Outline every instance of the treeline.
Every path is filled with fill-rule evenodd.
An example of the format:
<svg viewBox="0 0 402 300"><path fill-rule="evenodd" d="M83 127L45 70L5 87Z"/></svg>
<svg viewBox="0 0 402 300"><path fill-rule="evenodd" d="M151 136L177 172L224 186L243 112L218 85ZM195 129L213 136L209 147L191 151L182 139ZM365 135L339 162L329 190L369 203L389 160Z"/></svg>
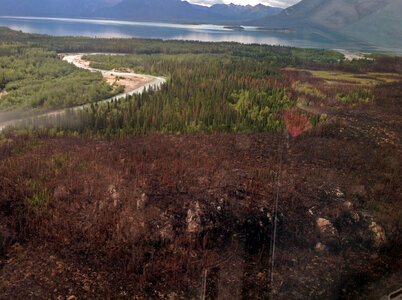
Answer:
<svg viewBox="0 0 402 300"><path fill-rule="evenodd" d="M357 70L362 66L369 68L377 61L345 62L342 54L334 51L292 48L288 47L260 45L246 45L234 43L212 43L134 39L104 39L61 37L52 37L44 35L29 35L0 27L0 37L5 48L23 47L22 55L41 47L47 50L41 50L47 58L57 61L67 68L75 68L58 60L55 52L100 52L133 53L129 55L92 55L83 58L90 60L93 67L103 69L131 69L135 72L167 76L168 82L157 92L149 91L141 95L136 95L117 102L95 105L81 111L74 111L63 117L60 116L48 123L54 132L68 131L93 135L119 135L142 134L154 132L165 133L216 132L253 132L276 131L283 129L282 111L293 106L298 99L290 99L293 82L290 77L281 72L282 67L342 68L342 66ZM80 79L76 82L89 90L84 90L67 88L65 78L71 75L63 75L61 84L56 90L67 92L63 99L73 99L78 98L80 103L101 100L103 91L110 92L107 87L98 88L94 83L74 75L72 80ZM88 74L84 71L74 71L73 74ZM84 102L82 95L91 95ZM56 84L58 79L50 77ZM48 102L34 102L40 105ZM32 86L34 81L24 86ZM100 76L95 73L87 76Z"/></svg>
<svg viewBox="0 0 402 300"><path fill-rule="evenodd" d="M28 34L12 30L5 27L0 27L0 41L9 42L19 42L61 53L70 52L106 52L138 54L224 54L240 57L247 57L262 60L270 60L274 66L298 66L314 64L331 64L338 63L343 60L344 56L338 52L329 50L305 49L281 46L274 46L255 44L241 44L233 42L211 42L183 41L173 40L165 41L157 39L123 38L113 38L109 39L103 38L75 37L55 37L47 35L35 34Z"/></svg>
<svg viewBox="0 0 402 300"><path fill-rule="evenodd" d="M29 109L51 109L68 107L96 101L110 96L114 94L111 87L104 81L100 73L93 73L89 71L80 69L60 59L56 52L30 46L25 44L17 43L5 43L0 41L0 93L2 90L4 94L0 99L0 110Z"/></svg>
<svg viewBox="0 0 402 300"><path fill-rule="evenodd" d="M59 116L55 131L63 131L67 130L97 135L119 135L142 134L154 132L165 133L220 132L260 132L281 130L283 126L281 112L295 104L287 96L279 74L275 73L275 69L262 66L257 60L249 59L243 59L222 55L192 55L149 55L144 58L133 55L125 56L90 56L94 61L91 65L97 65L107 68L139 68L147 72L159 74L169 74L169 81L157 92L151 90L141 95L137 95L112 103L93 105L85 110L72 112L63 118Z"/></svg>
<svg viewBox="0 0 402 300"><path fill-rule="evenodd" d="M60 53L71 52L108 52L138 54L224 54L240 57L250 57L261 60L270 60L273 65L281 67L294 67L336 69L354 72L402 72L402 58L397 56L378 54L366 55L370 60L355 60L351 62L344 59L344 55L336 51L300 48L254 44L241 44L233 42L213 42L181 41L173 40L165 41L157 39L123 38L113 38L109 39L103 38L75 37L56 37L38 34L28 34L12 30L6 27L0 27L0 41L10 43L20 42L38 48L42 48Z"/></svg>

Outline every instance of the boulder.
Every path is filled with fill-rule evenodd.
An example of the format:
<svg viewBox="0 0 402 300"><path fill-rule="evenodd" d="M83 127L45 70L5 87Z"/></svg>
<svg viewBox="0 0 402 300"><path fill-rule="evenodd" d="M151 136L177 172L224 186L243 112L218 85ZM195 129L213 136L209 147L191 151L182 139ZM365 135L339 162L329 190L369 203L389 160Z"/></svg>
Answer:
<svg viewBox="0 0 402 300"><path fill-rule="evenodd" d="M328 249L327 246L326 246L320 242L318 242L315 247L316 250L322 252L327 250Z"/></svg>
<svg viewBox="0 0 402 300"><path fill-rule="evenodd" d="M360 215L358 213L354 212L350 214L350 216L354 223L356 223L360 222Z"/></svg>
<svg viewBox="0 0 402 300"><path fill-rule="evenodd" d="M149 200L149 197L144 193L143 193L140 198L140 199L137 200L137 209L144 209L146 206Z"/></svg>
<svg viewBox="0 0 402 300"><path fill-rule="evenodd" d="M115 185L110 185L108 189L108 191L110 195L110 196L113 200L117 200L119 196L119 192L118 194L117 189Z"/></svg>
<svg viewBox="0 0 402 300"><path fill-rule="evenodd" d="M373 220L369 226L369 230L371 231L371 236L372 242L374 247L379 248L384 245L386 241L386 237L384 229L379 225L375 222Z"/></svg>
<svg viewBox="0 0 402 300"><path fill-rule="evenodd" d="M197 233L201 231L201 213L202 213L198 202L196 202L195 206L192 208L188 209L187 214L186 220L187 224L187 231L190 233Z"/></svg>
<svg viewBox="0 0 402 300"><path fill-rule="evenodd" d="M318 218L316 222L319 229L321 233L322 234L330 236L332 236L336 235L337 232L335 228L332 223L328 220L324 218Z"/></svg>
<svg viewBox="0 0 402 300"><path fill-rule="evenodd" d="M345 201L343 204L344 209L348 211L352 210L353 208L353 204L349 201Z"/></svg>
<svg viewBox="0 0 402 300"><path fill-rule="evenodd" d="M318 218L316 221L317 226L320 232L320 237L321 239L319 243L324 246L324 244L327 248L327 246L331 249L337 249L339 243L338 238L338 232L337 230L332 223L328 219L322 218ZM319 244L317 250L326 250L321 246Z"/></svg>
<svg viewBox="0 0 402 300"><path fill-rule="evenodd" d="M345 195L341 190L339 187L336 187L334 190L334 192L337 198L344 198L345 196Z"/></svg>

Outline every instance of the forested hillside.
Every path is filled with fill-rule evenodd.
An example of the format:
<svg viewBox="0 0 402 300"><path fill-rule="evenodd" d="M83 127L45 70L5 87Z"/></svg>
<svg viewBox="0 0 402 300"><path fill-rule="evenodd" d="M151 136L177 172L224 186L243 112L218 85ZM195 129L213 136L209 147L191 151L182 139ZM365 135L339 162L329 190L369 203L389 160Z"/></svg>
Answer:
<svg viewBox="0 0 402 300"><path fill-rule="evenodd" d="M283 128L282 112L295 105L296 101L289 99L286 92L286 80L279 71L280 67L287 65L298 65L304 62L302 52L283 49L291 55L282 57L280 48L271 48L267 51L257 54L251 48L249 52L230 54L191 54L169 55L162 54L122 56L87 56L93 67L106 69L119 68L129 68L147 73L162 74L169 78L168 83L158 92L151 92L109 105L93 106L90 110L83 112L81 129L92 129L96 132L111 134L136 134L153 132L172 133L213 132L254 132L277 131ZM323 53L322 61L336 61L337 53Z"/></svg>
<svg viewBox="0 0 402 300"><path fill-rule="evenodd" d="M38 34L27 34L20 31L15 31L5 27L0 27L0 40L5 43L12 43L19 42L28 44L32 47L42 48L60 53L110 52L114 53L137 54L183 54L187 53L198 54L205 54L209 53L216 54L231 54L237 56L247 56L255 58L272 58L272 66L283 66L291 64L325 63L336 62L344 57L339 52L315 49L302 49L290 47L255 44L243 44L232 42L206 42L190 41L170 40L164 41L159 39L123 38L115 38L109 39L82 37L56 37Z"/></svg>
<svg viewBox="0 0 402 300"><path fill-rule="evenodd" d="M401 175L402 57L386 55L362 55L361 59L349 61L340 52L255 45L133 39L97 39L31 35L0 28L0 69L2 110L18 107L41 109L98 100L111 92L98 74L80 70L60 60L58 54L69 52L113 52L127 55L89 55L82 57L94 67L103 69L128 70L165 76L168 80L161 88L109 103L93 104L89 107L27 122L0 132L0 299L11 299L271 299L377 299L400 288L402 264L400 252L402 246Z"/></svg>
<svg viewBox="0 0 402 300"><path fill-rule="evenodd" d="M25 34L2 28L0 37L3 41L3 88L8 93L0 98L2 109L17 108L44 108L69 107L79 104L95 102L106 98L112 91L99 74L78 69L60 60L55 52L98 52L129 53L125 55L87 55L82 59L90 61L92 67L105 70L120 69L166 77L168 81L158 92L151 91L109 104L97 104L81 111L72 112L67 116L58 116L47 121L50 129L97 135L127 135L153 133L235 132L239 133L283 131L285 125L282 112L298 105L343 105L353 105L374 100L373 87L384 82L394 82L399 80L398 74L401 69L401 61L396 57L378 55L358 61L347 62L342 54L332 51L260 45L245 45L234 43L210 43L132 39L102 39L55 37ZM313 125L321 120L314 115L309 117ZM327 83L335 78L345 82ZM303 71L304 76L296 75ZM328 70L336 71L332 75Z"/></svg>
<svg viewBox="0 0 402 300"><path fill-rule="evenodd" d="M95 115L84 119L93 121L89 124L81 122L72 124L81 128L91 128L102 133L116 134L121 131L129 133L167 132L174 133L197 132L259 132L279 130L284 126L280 114L284 109L294 106L296 102L290 100L286 93L286 82L279 69L289 66L305 66L321 63L325 64L336 63L343 59L343 55L334 51L330 51L256 45L244 45L233 43L209 43L129 39L52 38L40 35L28 35L3 29L1 36L3 43L3 86L8 94L0 98L0 104L2 108L44 108L69 107L79 104L89 103L106 98L111 93L111 89L102 79L100 74L80 70L60 60L54 51L63 52L81 52L96 51L136 53L128 56L95 56L83 57L91 60L93 67L100 69L128 68L140 73L167 76L168 82L159 93L147 93L134 100L129 99L121 106L116 104L112 112L110 106L101 105ZM116 123L112 125L104 116L112 116Z"/></svg>
<svg viewBox="0 0 402 300"><path fill-rule="evenodd" d="M27 44L2 42L0 37L0 90L4 95L0 97L0 108L2 111L20 109L51 109L69 107L91 102L108 97L113 94L112 89L103 79L101 74L79 69L74 66L63 61L59 58L56 52L34 47Z"/></svg>

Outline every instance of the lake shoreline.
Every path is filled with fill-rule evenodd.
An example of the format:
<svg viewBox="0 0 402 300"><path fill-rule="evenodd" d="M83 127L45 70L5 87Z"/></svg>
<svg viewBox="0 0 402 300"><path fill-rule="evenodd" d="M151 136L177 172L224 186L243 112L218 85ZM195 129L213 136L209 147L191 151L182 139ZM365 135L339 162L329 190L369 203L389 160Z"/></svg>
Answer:
<svg viewBox="0 0 402 300"><path fill-rule="evenodd" d="M329 33L310 31L271 30L262 30L258 27L250 26L235 26L243 30L233 30L233 26L205 24L200 25L172 23L150 22L138 22L108 19L66 18L0 16L0 26L8 27L14 30L21 31L26 33L45 34L53 36L68 36L102 38L133 38L211 42L235 42L243 44L255 44L284 46L301 48L328 49L341 48L353 52L384 53L402 55L401 50L386 45L377 46L346 37L342 38L338 35L333 35Z"/></svg>

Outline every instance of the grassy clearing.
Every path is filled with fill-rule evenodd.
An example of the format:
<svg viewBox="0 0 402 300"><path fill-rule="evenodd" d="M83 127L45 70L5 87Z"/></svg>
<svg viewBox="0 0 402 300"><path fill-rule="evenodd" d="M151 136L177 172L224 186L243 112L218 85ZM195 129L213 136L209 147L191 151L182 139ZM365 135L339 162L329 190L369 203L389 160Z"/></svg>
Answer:
<svg viewBox="0 0 402 300"><path fill-rule="evenodd" d="M351 84L355 84L367 86L373 86L386 83L392 83L401 80L401 75L394 73L374 73L374 72L358 74L336 71L326 71L304 70L300 70L310 73L315 77L321 78L326 80L335 81L346 81Z"/></svg>
<svg viewBox="0 0 402 300"><path fill-rule="evenodd" d="M291 85L290 99L297 99L297 103L304 106L308 106L315 105L323 107L325 105L335 106L339 105L344 106L354 106L358 104L370 103L374 101L377 97L373 91L380 86L388 87L401 82L402 77L399 73L393 72L368 72L357 70L347 71L349 70L310 70L310 68L284 68L286 76L290 76L292 84Z"/></svg>
<svg viewBox="0 0 402 300"><path fill-rule="evenodd" d="M339 93L338 92L337 97L342 104L355 105L353 104L362 103L368 103L374 99L372 94L369 90L363 89L365 90L360 90L352 91L348 93Z"/></svg>
<svg viewBox="0 0 402 300"><path fill-rule="evenodd" d="M316 88L311 85L312 84L307 83L303 83L299 81L297 81L292 84L292 88L296 91L304 94L307 96L311 96L323 99L325 99L326 96L320 91Z"/></svg>
<svg viewBox="0 0 402 300"><path fill-rule="evenodd" d="M25 198L25 205L29 213L36 218L43 216L47 211L48 206L50 202L50 196L47 188L43 187L38 181L34 180L28 180L26 184L32 192L32 196Z"/></svg>

